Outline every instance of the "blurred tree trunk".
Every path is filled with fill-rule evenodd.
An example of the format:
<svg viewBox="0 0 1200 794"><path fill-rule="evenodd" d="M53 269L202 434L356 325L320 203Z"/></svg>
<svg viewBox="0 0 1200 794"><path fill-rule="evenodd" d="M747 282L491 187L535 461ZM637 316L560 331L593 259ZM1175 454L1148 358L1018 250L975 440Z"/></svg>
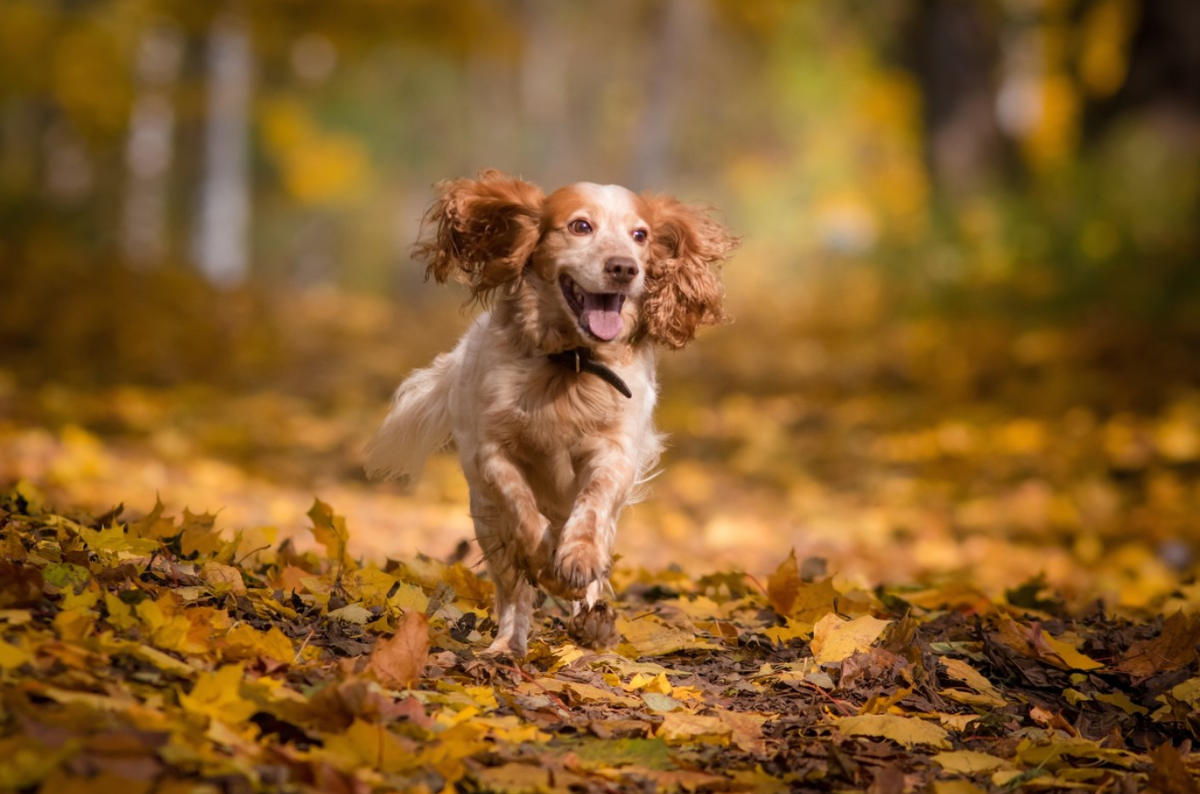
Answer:
<svg viewBox="0 0 1200 794"><path fill-rule="evenodd" d="M672 171L671 142L677 107L682 93L680 86L686 75L691 53L700 51L700 40L705 30L707 5L697 0L670 0L659 8L652 46L655 56L647 76L646 101L639 123L638 133L634 137L630 173L626 178L626 184L637 190L664 184Z"/></svg>
<svg viewBox="0 0 1200 794"><path fill-rule="evenodd" d="M1090 102L1085 111L1084 132L1087 140L1094 141L1118 118L1132 111L1148 109L1166 114L1190 127L1193 135L1200 122L1200 3L1195 0L1145 0L1139 4L1141 15L1132 40L1126 76L1119 89L1112 95Z"/></svg>
<svg viewBox="0 0 1200 794"><path fill-rule="evenodd" d="M564 15L571 11L568 5L555 0L522 0L520 6L525 34L520 67L521 106L526 139L535 148L527 153L526 161L532 161L538 178L547 183L556 183L579 176L572 173L572 116L569 105L569 76L564 68L569 62L569 32L563 24Z"/></svg>
<svg viewBox="0 0 1200 794"><path fill-rule="evenodd" d="M253 53L245 19L232 15L219 15L209 29L207 61L207 103L204 136L204 160L197 225L193 242L195 263L205 277L215 284L234 285L245 279L249 263L249 223L251 207L249 159L250 135L250 107L254 74Z"/></svg>
<svg viewBox="0 0 1200 794"><path fill-rule="evenodd" d="M466 109L470 129L469 150L475 168L499 166L502 170L515 168L520 159L520 135L511 109L516 106L518 92L511 64L495 53L479 48L468 54L465 66L465 93L469 99Z"/></svg>
<svg viewBox="0 0 1200 794"><path fill-rule="evenodd" d="M161 265L166 253L168 236L168 179L174 152L173 143L176 125L173 103L173 94L178 78L183 48L183 36L175 26L164 22L148 28L140 35L135 67L135 94L126 141L125 160L127 174L122 211L122 250L127 262L142 269Z"/></svg>
<svg viewBox="0 0 1200 794"><path fill-rule="evenodd" d="M979 189L998 177L1009 159L1008 144L1001 133L995 115L995 79L999 52L998 27L988 20L988 5L960 0L917 0L911 16L908 37L908 61L920 87L923 105L925 153L927 167L937 187L953 196Z"/></svg>

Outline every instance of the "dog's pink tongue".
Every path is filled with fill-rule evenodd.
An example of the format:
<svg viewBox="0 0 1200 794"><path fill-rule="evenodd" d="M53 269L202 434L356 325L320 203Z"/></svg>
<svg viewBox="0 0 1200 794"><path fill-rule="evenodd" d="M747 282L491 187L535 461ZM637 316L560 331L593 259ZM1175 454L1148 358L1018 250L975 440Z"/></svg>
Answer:
<svg viewBox="0 0 1200 794"><path fill-rule="evenodd" d="M591 334L604 341L610 341L618 335L622 328L619 296L615 294L599 294L585 293L584 300L584 306L581 316L584 325Z"/></svg>

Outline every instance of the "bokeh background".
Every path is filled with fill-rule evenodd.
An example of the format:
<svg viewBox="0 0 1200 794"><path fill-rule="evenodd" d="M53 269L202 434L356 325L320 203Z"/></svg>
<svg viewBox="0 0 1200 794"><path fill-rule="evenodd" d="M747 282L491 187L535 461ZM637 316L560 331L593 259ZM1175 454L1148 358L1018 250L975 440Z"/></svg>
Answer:
<svg viewBox="0 0 1200 794"><path fill-rule="evenodd" d="M258 537L301 536L314 493L347 517L354 550L364 555L453 555L470 535L463 482L451 457L437 459L415 491L363 481L360 452L403 373L451 345L470 318L460 292L427 284L408 254L435 182L495 166L550 188L585 178L711 203L745 242L725 271L734 324L705 332L689 350L664 356L661 421L673 442L651 500L627 512L617 546L629 568L768 571L793 548L809 567L870 584L957 580L987 593L1025 583L1124 605L1196 601L1200 467L1200 6L1190 0L849 0L615 0L602 4L555 0L227 0L6 0L0 7L0 478L80 509L151 510L158 495L171 511L216 512L219 524Z"/></svg>

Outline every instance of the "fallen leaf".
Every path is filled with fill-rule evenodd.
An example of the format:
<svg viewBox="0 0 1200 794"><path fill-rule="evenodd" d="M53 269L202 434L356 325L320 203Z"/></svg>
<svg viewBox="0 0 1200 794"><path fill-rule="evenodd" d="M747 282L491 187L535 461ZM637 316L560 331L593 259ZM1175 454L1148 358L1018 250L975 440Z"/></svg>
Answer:
<svg viewBox="0 0 1200 794"><path fill-rule="evenodd" d="M1107 703L1116 706L1122 710L1127 714L1133 715L1150 713L1148 709L1135 703L1123 692L1118 692L1109 693L1098 693L1093 696L1094 700Z"/></svg>
<svg viewBox="0 0 1200 794"><path fill-rule="evenodd" d="M1075 647L1048 634L1043 634L1043 638L1046 643L1063 661L1067 669L1078 670L1093 670L1104 667L1103 664L1079 652Z"/></svg>
<svg viewBox="0 0 1200 794"><path fill-rule="evenodd" d="M964 750L962 751L946 751L932 755L932 760L940 766L944 771L957 774L969 775L997 770L1009 764L1004 759L988 754L974 751Z"/></svg>
<svg viewBox="0 0 1200 794"><path fill-rule="evenodd" d="M942 656L937 658L945 669L948 677L966 684L974 691L974 695L968 697L969 693L956 692L952 690L942 690L942 694L961 702L995 708L1003 708L1008 702L989 680L972 667L969 663L963 660Z"/></svg>
<svg viewBox="0 0 1200 794"><path fill-rule="evenodd" d="M786 617L791 615L801 584L797 562L794 548L788 556L767 579L767 594L769 602L778 614Z"/></svg>
<svg viewBox="0 0 1200 794"><path fill-rule="evenodd" d="M926 745L941 749L950 749L949 734L934 722L888 714L871 714L837 718L834 722L835 727L843 734L849 736L859 735L890 739L907 748L911 748L917 745Z"/></svg>
<svg viewBox="0 0 1200 794"><path fill-rule="evenodd" d="M199 674L190 692L178 695L180 704L188 712L216 720L224 721L230 725L244 725L258 709L257 705L240 694L244 673L243 665L239 663L222 666L212 673Z"/></svg>
<svg viewBox="0 0 1200 794"><path fill-rule="evenodd" d="M315 498L314 503L307 514L312 523L311 530L317 542L324 547L329 558L337 561L343 565L353 564L347 552L348 534L344 517L337 515L329 505Z"/></svg>
<svg viewBox="0 0 1200 794"><path fill-rule="evenodd" d="M430 644L428 620L423 613L408 613L400 620L392 637L378 641L372 650L367 663L367 671L383 686L395 689L408 689L418 680L427 662Z"/></svg>
<svg viewBox="0 0 1200 794"><path fill-rule="evenodd" d="M980 788L971 782L964 780L950 780L948 781L933 781L932 786L933 794L986 794L985 790Z"/></svg>
<svg viewBox="0 0 1200 794"><path fill-rule="evenodd" d="M626 642L617 647L620 652L636 657L665 655L683 650L719 649L720 646L697 637L694 631L667 625L653 616L646 617L634 620L618 618L617 627Z"/></svg>
<svg viewBox="0 0 1200 794"><path fill-rule="evenodd" d="M719 717L697 715L685 712L672 712L666 714L662 723L655 732L655 736L671 744L699 743L704 744L727 744L734 730Z"/></svg>
<svg viewBox="0 0 1200 794"><path fill-rule="evenodd" d="M669 712L679 710L683 708L683 704L678 700L672 697L655 692L644 692L641 696L646 705L651 711L660 712Z"/></svg>
<svg viewBox="0 0 1200 794"><path fill-rule="evenodd" d="M869 616L864 616L848 621L830 612L814 625L811 646L815 659L821 663L840 662L856 652L869 648L891 622Z"/></svg>
<svg viewBox="0 0 1200 794"><path fill-rule="evenodd" d="M1150 775L1150 782L1154 790L1167 794L1197 794L1200 790L1195 774L1188 769L1179 751L1168 742L1164 742L1152 750L1149 755L1153 765Z"/></svg>
<svg viewBox="0 0 1200 794"><path fill-rule="evenodd" d="M199 569L199 576L216 594L231 593L238 595L244 595L247 590L239 570L231 566L213 562L207 562Z"/></svg>
<svg viewBox="0 0 1200 794"><path fill-rule="evenodd" d="M1192 663L1197 657L1197 646L1200 641L1200 615L1186 615L1182 612L1176 612L1164 620L1162 630L1154 639L1135 641L1123 655L1116 668L1139 679L1147 678L1158 673L1179 669Z"/></svg>

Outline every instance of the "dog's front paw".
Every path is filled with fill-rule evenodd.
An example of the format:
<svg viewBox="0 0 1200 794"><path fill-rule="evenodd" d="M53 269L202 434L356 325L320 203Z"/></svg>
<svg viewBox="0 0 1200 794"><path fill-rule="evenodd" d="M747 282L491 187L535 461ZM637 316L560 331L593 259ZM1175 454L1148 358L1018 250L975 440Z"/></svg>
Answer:
<svg viewBox="0 0 1200 794"><path fill-rule="evenodd" d="M582 598L590 583L608 578L611 561L608 554L593 541L568 541L559 547L555 558L554 577L563 590L561 594L577 600Z"/></svg>
<svg viewBox="0 0 1200 794"><path fill-rule="evenodd" d="M580 644L598 650L604 650L616 645L620 637L616 627L616 611L606 602L597 602L590 606L577 609L570 619L568 625L568 634Z"/></svg>

